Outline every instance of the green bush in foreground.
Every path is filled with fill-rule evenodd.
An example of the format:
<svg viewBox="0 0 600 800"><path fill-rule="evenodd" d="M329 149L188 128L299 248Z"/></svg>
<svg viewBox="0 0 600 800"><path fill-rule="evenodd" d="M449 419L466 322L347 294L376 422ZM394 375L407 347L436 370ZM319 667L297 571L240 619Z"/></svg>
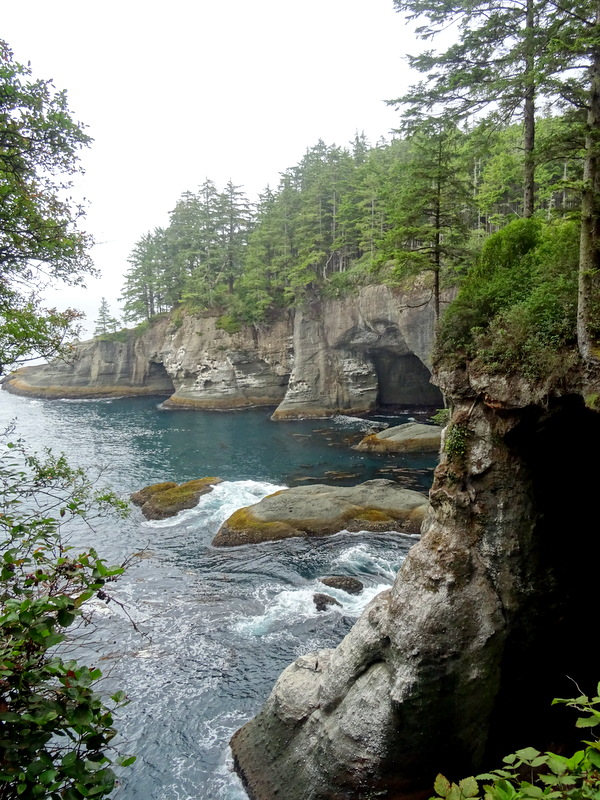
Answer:
<svg viewBox="0 0 600 800"><path fill-rule="evenodd" d="M503 759L504 764L502 768L461 780L458 784L452 783L442 775L437 776L434 786L436 796L430 800L465 800L469 798L480 800L555 800L580 799L600 800L600 742L596 737L593 741L583 740L585 748L577 751L570 758L550 752L543 753L531 747L519 750ZM553 704L565 704L576 709L581 713L576 722L578 728L593 728L600 724L600 684L597 686L597 696L592 698L582 695L573 699L554 699Z"/></svg>
<svg viewBox="0 0 600 800"><path fill-rule="evenodd" d="M93 597L108 601L106 584L123 572L123 567L108 567L93 549L77 552L65 541L65 525L80 518L88 523L95 516L111 511L124 514L127 506L110 493L96 490L81 470L70 469L64 457L54 457L47 451L42 458L28 453L21 444L6 444L0 448L0 798L48 798L64 800L107 796L115 785L115 776L111 768L110 743L116 733L111 710L125 701L124 693L113 694L110 709L93 688L101 675L100 670L62 659L60 647L69 628L79 620L87 621L85 603ZM126 766L134 758L115 758L116 763Z"/></svg>

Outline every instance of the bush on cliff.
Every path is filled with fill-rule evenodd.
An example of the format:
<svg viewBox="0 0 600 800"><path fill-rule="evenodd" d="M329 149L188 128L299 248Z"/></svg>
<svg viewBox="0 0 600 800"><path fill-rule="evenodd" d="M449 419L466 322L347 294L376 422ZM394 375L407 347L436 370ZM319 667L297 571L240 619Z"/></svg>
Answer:
<svg viewBox="0 0 600 800"><path fill-rule="evenodd" d="M453 365L469 360L473 367L493 372L512 372L517 369L531 379L541 378L565 369L573 360L564 356L567 350L574 350L576 338L578 243L578 228L574 222L563 221L548 225L537 219L515 220L488 239L477 261L469 271L457 297L447 311L440 326L436 352L436 363Z"/></svg>

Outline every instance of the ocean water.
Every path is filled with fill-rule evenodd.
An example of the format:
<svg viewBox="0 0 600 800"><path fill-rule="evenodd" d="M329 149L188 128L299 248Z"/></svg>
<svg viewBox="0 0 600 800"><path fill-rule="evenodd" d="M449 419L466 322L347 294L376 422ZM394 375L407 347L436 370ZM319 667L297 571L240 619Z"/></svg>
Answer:
<svg viewBox="0 0 600 800"><path fill-rule="evenodd" d="M299 655L338 644L369 601L391 583L415 538L396 533L341 533L330 537L219 549L210 545L219 526L233 511L283 487L318 482L348 486L375 477L392 478L408 488L427 492L435 462L434 456L404 457L357 453L350 447L377 423L398 424L408 419L410 414L373 419L338 417L331 420L271 422L269 408L228 413L162 410L156 398L91 401L47 401L22 398L0 392L0 428L14 421L15 431L33 447L65 452L73 465L84 466L123 497L146 485L163 480L183 481L210 475L224 479L197 507L164 521L145 521L137 508L125 521L98 520L94 534L83 528L76 533L76 544L91 544L113 564L137 553L114 593L123 606L94 601L96 624L77 636L78 656L103 668L102 691L126 690L130 701L117 717L120 750L137 755L137 763L122 772L114 797L120 800L243 800L247 796L232 769L228 740L234 731L258 712L281 671ZM321 585L319 578L331 574L355 575L366 585L362 595L354 596ZM312 597L321 590L335 597L341 605L317 613Z"/></svg>

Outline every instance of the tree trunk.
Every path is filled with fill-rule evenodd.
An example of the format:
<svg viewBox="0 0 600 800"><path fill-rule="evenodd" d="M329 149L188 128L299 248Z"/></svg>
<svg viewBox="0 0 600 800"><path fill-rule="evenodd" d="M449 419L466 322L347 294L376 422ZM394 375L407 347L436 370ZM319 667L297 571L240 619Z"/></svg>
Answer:
<svg viewBox="0 0 600 800"><path fill-rule="evenodd" d="M526 19L526 45L525 66L524 131L523 139L524 155L524 183L523 214L526 219L534 214L535 190L535 160L534 156L535 136L535 91L534 68L534 46L533 37L535 33L534 25L535 21L533 0L527 0Z"/></svg>
<svg viewBox="0 0 600 800"><path fill-rule="evenodd" d="M595 46L590 67L590 89L587 122L581 215L581 226L579 272L577 326L577 341L580 354L584 361L590 361L594 357L590 326L592 311L593 290L600 263L600 202L600 171L599 154L600 132L600 46ZM600 4L596 12L596 28L600 29Z"/></svg>

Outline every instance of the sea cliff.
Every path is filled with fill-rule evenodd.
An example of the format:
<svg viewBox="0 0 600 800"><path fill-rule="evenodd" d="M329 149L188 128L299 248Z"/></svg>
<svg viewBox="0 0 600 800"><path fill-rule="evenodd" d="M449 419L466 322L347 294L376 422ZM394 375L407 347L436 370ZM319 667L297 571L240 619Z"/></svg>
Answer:
<svg viewBox="0 0 600 800"><path fill-rule="evenodd" d="M341 413L364 413L380 405L440 406L441 392L430 383L429 358L432 346L433 314L429 291L418 287L406 292L382 286L366 286L356 296L322 301L283 314L268 327L250 326L232 334L218 328L218 317L207 315L164 316L152 322L145 331L128 330L122 341L101 338L78 344L70 360L23 368L9 377L3 384L8 391L40 397L92 397L149 394L165 395L167 406L224 410L255 406L277 406L274 418L320 417Z"/></svg>
<svg viewBox="0 0 600 800"><path fill-rule="evenodd" d="M553 696L573 696L569 676L593 692L599 675L584 646L596 593L595 572L600 550L593 500L600 443L600 415L588 407L598 394L598 379L576 371L556 384L529 384L522 377L476 374L466 367L439 373L436 378L451 402L452 413L419 542L412 548L391 590L376 596L339 647L302 656L282 673L260 714L236 733L231 743L236 766L252 800L354 800L430 796L435 774L440 771L455 779L498 764L501 756L521 746L558 747L564 740L564 719L549 705Z"/></svg>

